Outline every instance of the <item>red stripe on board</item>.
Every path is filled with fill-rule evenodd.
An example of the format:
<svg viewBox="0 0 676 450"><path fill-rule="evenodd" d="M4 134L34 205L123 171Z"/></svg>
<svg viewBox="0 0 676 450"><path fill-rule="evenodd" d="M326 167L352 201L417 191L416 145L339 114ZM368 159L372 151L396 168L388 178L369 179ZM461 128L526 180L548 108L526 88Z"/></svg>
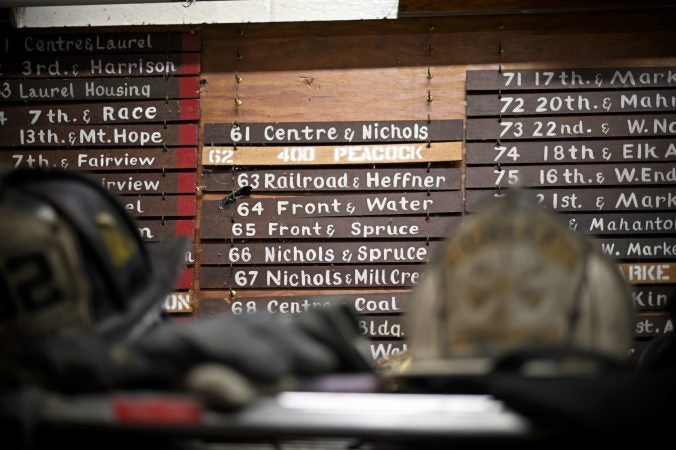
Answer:
<svg viewBox="0 0 676 450"><path fill-rule="evenodd" d="M193 278L193 268L186 268L180 275L175 286L175 289L182 290L188 290L192 288Z"/></svg>
<svg viewBox="0 0 676 450"><path fill-rule="evenodd" d="M178 126L178 145L197 145L197 141L198 133L197 125L191 124L182 124Z"/></svg>
<svg viewBox="0 0 676 450"><path fill-rule="evenodd" d="M200 74L200 53L184 53L186 54L181 54L180 59L179 74Z"/></svg>
<svg viewBox="0 0 676 450"><path fill-rule="evenodd" d="M199 98L199 81L198 77L191 77L180 77L179 82L179 98Z"/></svg>
<svg viewBox="0 0 676 450"><path fill-rule="evenodd" d="M196 148L176 148L176 159L175 168L191 168L193 169L197 167L197 155Z"/></svg>
<svg viewBox="0 0 676 450"><path fill-rule="evenodd" d="M186 236L194 239L195 224L195 220L176 220L175 225L175 236Z"/></svg>
<svg viewBox="0 0 676 450"><path fill-rule="evenodd" d="M199 99L190 99L188 100L183 100L179 101L179 120L184 121L199 120L200 114Z"/></svg>
<svg viewBox="0 0 676 450"><path fill-rule="evenodd" d="M201 33L193 33L187 32L182 35L181 51L201 51Z"/></svg>
<svg viewBox="0 0 676 450"><path fill-rule="evenodd" d="M178 195L176 202L176 215L181 216L195 216L196 212L196 201L194 195Z"/></svg>
<svg viewBox="0 0 676 450"><path fill-rule="evenodd" d="M188 172L186 173L182 172L177 174L177 191L180 193L190 193L195 192L196 184L196 173L192 172Z"/></svg>

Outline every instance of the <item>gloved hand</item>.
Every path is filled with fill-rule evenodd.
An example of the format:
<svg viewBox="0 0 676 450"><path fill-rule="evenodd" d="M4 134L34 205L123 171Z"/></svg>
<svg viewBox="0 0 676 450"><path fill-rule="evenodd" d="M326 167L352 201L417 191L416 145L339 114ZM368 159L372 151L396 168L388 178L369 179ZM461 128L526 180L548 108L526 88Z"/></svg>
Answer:
<svg viewBox="0 0 676 450"><path fill-rule="evenodd" d="M367 352L366 339L359 334L356 318L350 310L340 307L317 310L290 318L268 315L241 316L221 315L189 322L163 324L138 339L110 344L90 333L63 333L35 342L0 365L0 373L21 383L32 383L63 392L90 392L115 388L132 389L165 389L198 392L214 405L224 408L236 408L246 404L262 393L277 390L288 380L340 371L366 371L371 369Z"/></svg>
<svg viewBox="0 0 676 450"><path fill-rule="evenodd" d="M246 403L261 392L279 389L282 384L297 378L342 371L367 371L371 369L367 353L366 339L360 335L355 316L345 306L315 310L299 316L288 317L267 315L241 316L222 315L180 324L164 324L145 337L116 349L116 358L125 370L120 373L124 384L154 384L200 392L221 407L232 407Z"/></svg>

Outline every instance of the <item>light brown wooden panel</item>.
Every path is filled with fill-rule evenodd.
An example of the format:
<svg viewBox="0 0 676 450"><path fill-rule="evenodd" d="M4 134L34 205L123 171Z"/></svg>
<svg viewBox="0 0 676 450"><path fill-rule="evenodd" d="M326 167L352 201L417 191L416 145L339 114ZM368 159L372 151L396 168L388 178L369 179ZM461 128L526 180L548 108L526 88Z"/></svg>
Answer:
<svg viewBox="0 0 676 450"><path fill-rule="evenodd" d="M354 119L365 120L402 119L426 120L429 116L434 119L462 118L464 114L464 71L462 67L449 66L429 67L433 78L428 80L428 66L420 67L338 70L321 70L258 72L242 72L241 81L237 86L233 70L230 74L204 73L203 77L208 83L201 100L204 121L253 121L305 121L319 119L329 121ZM235 97L241 102L238 107L235 103ZM431 97L428 102L428 90Z"/></svg>

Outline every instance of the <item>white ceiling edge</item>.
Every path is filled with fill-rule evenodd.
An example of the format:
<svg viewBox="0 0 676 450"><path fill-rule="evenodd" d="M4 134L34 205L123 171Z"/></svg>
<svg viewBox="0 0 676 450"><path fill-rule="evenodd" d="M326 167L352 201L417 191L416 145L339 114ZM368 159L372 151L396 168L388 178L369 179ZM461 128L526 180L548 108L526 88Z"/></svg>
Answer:
<svg viewBox="0 0 676 450"><path fill-rule="evenodd" d="M110 26L211 24L226 23L329 21L384 19L396 19L398 10L398 0L242 0L238 1L196 1L186 6L182 3L148 3L72 6L48 6L15 8L15 25L20 28L32 28Z"/></svg>

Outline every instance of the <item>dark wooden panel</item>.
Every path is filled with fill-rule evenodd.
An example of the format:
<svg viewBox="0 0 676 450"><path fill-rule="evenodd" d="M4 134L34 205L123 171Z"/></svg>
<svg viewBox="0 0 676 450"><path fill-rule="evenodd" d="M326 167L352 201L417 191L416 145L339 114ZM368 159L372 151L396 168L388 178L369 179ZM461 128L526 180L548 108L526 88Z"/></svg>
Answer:
<svg viewBox="0 0 676 450"><path fill-rule="evenodd" d="M206 191L215 192L228 192L250 185L255 192L304 191L316 192L321 191L352 190L383 191L399 190L414 191L419 190L428 191L460 189L460 168L434 166L429 168L409 167L402 167L395 169L374 169L370 168L350 169L326 169L319 171L311 169L298 169L290 170L272 169L250 170L238 168L233 171L204 171L202 179Z"/></svg>
<svg viewBox="0 0 676 450"><path fill-rule="evenodd" d="M220 39L205 32L205 39L209 38L209 44L205 44L203 72L207 75L235 70L244 73L287 70L300 71L333 69L400 68L415 66L465 64L469 61L487 63L495 56L494 37L486 33L478 32L466 23L460 24L454 29L450 26L445 29L448 34L430 34L426 32L429 22L409 23L392 23L397 21L385 20L381 21L353 21L343 24L325 24L330 31L321 30L314 34L307 31L290 30L289 35ZM397 28L394 33L388 33L386 29L391 26ZM481 21L479 26L486 27L486 21ZM274 28L281 30L287 28L282 25ZM428 44L433 39L431 54ZM379 35L378 30L386 31Z"/></svg>
<svg viewBox="0 0 676 450"><path fill-rule="evenodd" d="M676 238L635 238L613 239L599 239L599 243L604 252L610 256L620 260L628 259L633 260L642 260L653 261L672 260L676 259Z"/></svg>
<svg viewBox="0 0 676 450"><path fill-rule="evenodd" d="M431 216L428 222L427 218L397 217L366 217L357 219L352 217L332 218L271 220L266 223L244 222L233 222L228 218L223 219L215 218L202 218L201 223L201 238L206 239L241 239L245 238L258 239L367 239L437 238L447 236L451 228L460 218L459 216Z"/></svg>
<svg viewBox="0 0 676 450"><path fill-rule="evenodd" d="M116 194L145 194L194 193L196 189L196 172L173 172L159 173L143 172L141 173L118 173L92 174L93 178L98 180L103 187Z"/></svg>
<svg viewBox="0 0 676 450"><path fill-rule="evenodd" d="M2 127L26 128L34 126L47 126L57 124L78 124L83 125L125 123L195 121L199 120L199 99L187 99L185 100L169 100L138 102L73 103L51 104L38 104L26 106L0 106Z"/></svg>
<svg viewBox="0 0 676 450"><path fill-rule="evenodd" d="M127 213L135 217L158 217L162 218L177 217L194 217L196 209L196 199L194 195L140 195L136 196L118 196Z"/></svg>
<svg viewBox="0 0 676 450"><path fill-rule="evenodd" d="M501 120L497 118L476 118L467 120L467 140L475 140L548 139L606 137L643 136L647 137L656 136L667 136L676 134L676 115L614 116L553 116L538 118L507 118Z"/></svg>
<svg viewBox="0 0 676 450"><path fill-rule="evenodd" d="M191 245L190 247L185 249L183 253L182 262L183 266L193 270L195 263L195 259L192 247ZM158 246L162 244L157 241L147 241L146 244L151 250L153 246Z"/></svg>
<svg viewBox="0 0 676 450"><path fill-rule="evenodd" d="M405 322L402 316L375 316L371 317L360 317L358 320L358 327L362 335L369 338L382 339L392 338L396 339L404 337L406 333L404 327Z"/></svg>
<svg viewBox="0 0 676 450"><path fill-rule="evenodd" d="M452 15L534 14L541 13L556 13L580 11L616 12L617 10L628 9L660 8L669 6L673 6L673 2L656 0L649 0L645 1L635 0L624 1L612 0L597 1L593 2L562 0L476 0L472 1L444 0L399 0L399 17L422 17Z"/></svg>
<svg viewBox="0 0 676 450"><path fill-rule="evenodd" d="M615 162L657 162L676 161L676 139L643 139L641 140L612 140L558 141L536 142L515 141L500 144L468 142L466 146L466 160L468 165L487 164L549 164Z"/></svg>
<svg viewBox="0 0 676 450"><path fill-rule="evenodd" d="M508 166L508 168L485 167L468 167L466 173L466 188L488 188L496 186L505 187L513 185L528 187L577 186L654 185L676 185L676 166L672 163L658 163L656 164L619 164L615 165L603 164L578 165L537 166Z"/></svg>
<svg viewBox="0 0 676 450"><path fill-rule="evenodd" d="M676 193L673 188L649 188L637 187L635 188L580 189L532 189L528 190L536 199L541 206L558 211L605 211L672 210L676 209ZM499 191L495 190L467 190L466 195L466 211L475 211L485 201L497 195L501 195Z"/></svg>
<svg viewBox="0 0 676 450"><path fill-rule="evenodd" d="M200 246L200 263L204 265L219 265L310 264L352 264L356 263L367 264L398 263L426 263L437 250L440 245L440 241L403 241L357 242L266 243L240 241L236 243L219 243L203 242Z"/></svg>
<svg viewBox="0 0 676 450"><path fill-rule="evenodd" d="M106 125L90 126L68 125L49 125L39 128L22 128L0 127L0 141L6 146L30 146L67 147L90 146L176 146L197 145L198 129L197 124L170 124L166 125L158 124L146 125Z"/></svg>
<svg viewBox="0 0 676 450"><path fill-rule="evenodd" d="M31 79L23 80L9 79L0 81L0 101L13 102L58 102L63 101L128 100L166 99L187 98L199 98L199 77L186 76L188 77L114 78L78 79Z"/></svg>
<svg viewBox="0 0 676 450"><path fill-rule="evenodd" d="M357 319L357 323L361 334L367 337L377 339L395 339L404 338L407 333L405 327L406 323L402 315L388 315L380 316L362 316ZM636 338L649 337L653 337L674 332L674 327L673 320L669 313L642 313L636 317L634 325L634 335Z"/></svg>
<svg viewBox="0 0 676 450"><path fill-rule="evenodd" d="M564 69L548 69L536 70L532 69L495 71L491 70L467 71L467 91L487 90L501 91L524 90L558 90L603 89L663 88L676 86L676 67L645 68L641 67L628 67L624 68L586 68Z"/></svg>
<svg viewBox="0 0 676 450"><path fill-rule="evenodd" d="M634 329L636 337L654 337L674 332L673 318L667 313L644 313L638 315L635 322L635 327Z"/></svg>
<svg viewBox="0 0 676 450"><path fill-rule="evenodd" d="M82 171L105 171L181 169L195 169L197 165L197 151L195 147L181 147L168 149L160 148L132 149L68 150L34 149L30 150L16 149L0 149L0 167L11 168L57 167L75 169Z"/></svg>
<svg viewBox="0 0 676 450"><path fill-rule="evenodd" d="M202 217L210 217L223 219L232 218L237 221L267 222L271 217L283 219L297 217L354 217L384 215L422 215L457 212L463 212L461 191L437 191L435 192L364 194L304 195L293 195L274 197L255 197L240 198L234 203L225 203L224 201L206 200L202 203Z"/></svg>
<svg viewBox="0 0 676 450"><path fill-rule="evenodd" d="M467 95L467 116L503 116L578 114L626 113L659 112L659 111L672 112L676 109L676 90L641 90L637 91L589 91L529 93L471 94Z"/></svg>
<svg viewBox="0 0 676 450"><path fill-rule="evenodd" d="M254 288L279 288L292 289L315 288L351 288L374 287L410 287L414 285L424 269L425 265L402 265L386 265L362 267L342 266L248 266L244 267L210 266L201 266L200 271L200 287L205 288L227 289Z"/></svg>
<svg viewBox="0 0 676 450"><path fill-rule="evenodd" d="M186 219L180 220L149 220L140 219L135 222L140 235L145 241L150 242L163 241L178 236L185 236L193 240L195 233L195 221Z"/></svg>
<svg viewBox="0 0 676 450"><path fill-rule="evenodd" d="M676 300L676 285L665 285L661 286L633 286L632 293L633 303L636 309L640 311L647 310L670 310Z"/></svg>
<svg viewBox="0 0 676 450"><path fill-rule="evenodd" d="M341 122L287 122L265 123L206 123L204 127L204 144L242 145L247 144L276 144L345 143L394 142L459 141L463 139L463 125L461 120L407 121L382 121L376 122L345 121Z"/></svg>
<svg viewBox="0 0 676 450"><path fill-rule="evenodd" d="M663 234L676 234L676 212L650 212L648 213L628 213L566 214L561 216L568 224L571 229L585 234L612 235L622 234L626 235Z"/></svg>
<svg viewBox="0 0 676 450"><path fill-rule="evenodd" d="M245 294L237 295L233 298L202 298L199 305L198 316L209 316L222 313L231 313L235 315L248 314L254 314L260 312L275 314L290 315L304 313L313 309L345 304L353 308L359 315L378 314L396 314L404 311L410 295L409 291L396 291L354 293L346 293L331 291L324 295L285 295L252 297Z"/></svg>
<svg viewBox="0 0 676 450"><path fill-rule="evenodd" d="M3 58L2 67L2 73L5 78L30 78L34 77L47 78L76 77L113 77L194 75L200 73L200 53L166 53L164 54L144 54L136 55L128 54L92 55L34 55L24 54L20 56Z"/></svg>
<svg viewBox="0 0 676 450"><path fill-rule="evenodd" d="M131 33L105 32L59 32L27 31L23 30L15 32L4 30L0 36L0 54L6 53L43 54L89 54L171 52L195 52L201 50L201 36L199 32L135 32Z"/></svg>

